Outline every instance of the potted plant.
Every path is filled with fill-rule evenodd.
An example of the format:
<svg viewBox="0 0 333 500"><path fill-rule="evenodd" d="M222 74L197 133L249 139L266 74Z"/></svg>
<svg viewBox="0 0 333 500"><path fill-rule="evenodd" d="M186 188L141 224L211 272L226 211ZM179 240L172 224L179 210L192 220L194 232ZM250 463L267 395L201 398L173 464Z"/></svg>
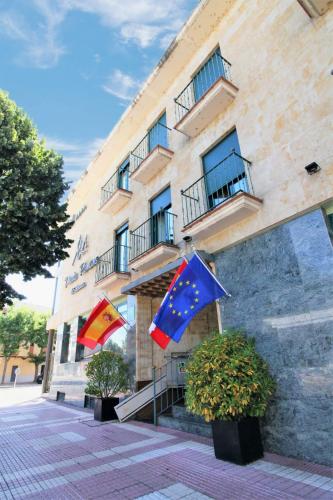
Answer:
<svg viewBox="0 0 333 500"><path fill-rule="evenodd" d="M275 384L269 372L267 365L255 350L254 339L247 338L241 331L226 330L222 334L216 333L199 345L188 362L186 370L186 393L185 400L188 410L193 413L204 417L207 422L212 422L213 441L216 458L225 460L242 465L264 456L258 417L264 416L269 400L274 391Z"/></svg>
<svg viewBox="0 0 333 500"><path fill-rule="evenodd" d="M86 373L88 380L88 384L85 389L85 393L91 396L96 396L94 411L94 420L103 421L117 419L117 415L114 408L119 402L119 397L115 397L118 393L126 390L128 386L128 366L124 361L122 355L113 351L103 351L94 354L92 360L87 364Z"/></svg>

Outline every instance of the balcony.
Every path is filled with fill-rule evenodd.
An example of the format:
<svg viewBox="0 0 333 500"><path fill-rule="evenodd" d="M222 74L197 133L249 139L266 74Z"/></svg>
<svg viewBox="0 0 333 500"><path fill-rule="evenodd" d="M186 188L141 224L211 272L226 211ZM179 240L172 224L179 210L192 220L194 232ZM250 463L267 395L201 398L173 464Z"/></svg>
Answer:
<svg viewBox="0 0 333 500"><path fill-rule="evenodd" d="M136 148L132 151L130 164L131 178L143 184L147 184L151 179L163 170L172 158L174 153L168 148L170 129L163 124L158 122L153 128L141 141Z"/></svg>
<svg viewBox="0 0 333 500"><path fill-rule="evenodd" d="M177 123L174 128L190 137L195 137L202 131L221 113L227 108L237 95L238 89L231 81L231 76L230 72L231 64L220 55L219 51L216 51L199 72L184 89L175 100Z"/></svg>
<svg viewBox="0 0 333 500"><path fill-rule="evenodd" d="M309 16L309 17L314 18L325 14L329 7L329 4L332 3L332 0L298 0L299 3L304 9Z"/></svg>
<svg viewBox="0 0 333 500"><path fill-rule="evenodd" d="M123 168L119 168L106 183L101 189L101 197L100 210L106 213L114 214L121 210L129 201L132 197L132 193L129 189L129 163Z"/></svg>
<svg viewBox="0 0 333 500"><path fill-rule="evenodd" d="M130 262L132 264L140 270L144 270L148 268L161 263L168 259L178 257L178 247L174 245L174 220L177 216L167 210L162 210L147 220L133 231L130 232L131 241Z"/></svg>
<svg viewBox="0 0 333 500"><path fill-rule="evenodd" d="M218 231L226 228L248 217L260 209L262 201L254 196L250 175L250 162L233 151L233 152L186 189L181 191L184 222L184 231L188 236L209 237Z"/></svg>
<svg viewBox="0 0 333 500"><path fill-rule="evenodd" d="M101 288L106 288L112 285L129 280L130 276L128 269L128 265L129 247L117 244L99 257L96 269L95 280L96 285Z"/></svg>

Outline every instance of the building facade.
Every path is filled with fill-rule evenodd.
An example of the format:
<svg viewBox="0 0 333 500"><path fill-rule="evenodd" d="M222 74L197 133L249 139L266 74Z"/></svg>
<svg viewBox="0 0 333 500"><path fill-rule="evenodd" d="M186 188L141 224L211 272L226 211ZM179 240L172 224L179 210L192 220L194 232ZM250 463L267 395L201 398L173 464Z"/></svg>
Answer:
<svg viewBox="0 0 333 500"><path fill-rule="evenodd" d="M239 327L256 339L257 349L268 362L277 381L277 393L263 426L266 450L327 464L333 459L328 444L332 417L330 401L332 384L333 268L332 234L333 225L332 57L329 43L333 29L333 9L330 1L317 0L250 0L204 0L198 6L147 81L139 94L112 131L102 148L69 196L69 211L75 222L68 236L74 240L70 257L62 263L58 289L60 306L49 322L49 328L58 331L50 395L83 405L85 380L84 369L91 353L78 346L76 339L80 324L102 295L106 294L127 318L130 326L110 338L128 357L132 368L134 390L152 381L152 366L160 367L169 356L188 352L212 331L222 327ZM190 255L193 249L201 251L232 296L203 310L191 323L181 342L163 351L150 340L148 328L182 256Z"/></svg>
<svg viewBox="0 0 333 500"><path fill-rule="evenodd" d="M16 383L25 383L34 382L39 373L43 376L45 364L43 363L37 367L36 365L31 362L30 355L38 355L40 352L40 348L35 345L31 345L28 347L20 346L18 352L7 360L2 356L0 356L0 382L4 375L4 384L14 383L16 378Z"/></svg>

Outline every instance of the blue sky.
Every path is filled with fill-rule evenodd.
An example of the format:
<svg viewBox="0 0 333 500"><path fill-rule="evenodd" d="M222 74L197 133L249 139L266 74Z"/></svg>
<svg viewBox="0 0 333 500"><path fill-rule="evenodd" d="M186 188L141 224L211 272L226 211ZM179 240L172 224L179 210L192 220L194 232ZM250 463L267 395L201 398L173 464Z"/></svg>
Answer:
<svg viewBox="0 0 333 500"><path fill-rule="evenodd" d="M64 156L66 178L74 182L95 154L117 121L161 57L163 53L197 4L197 0L0 0L0 88L9 92L11 98L28 113L35 123L41 136L45 137L48 144ZM24 284L24 292L32 302L45 300L45 291L37 296L33 280L30 284L31 294Z"/></svg>

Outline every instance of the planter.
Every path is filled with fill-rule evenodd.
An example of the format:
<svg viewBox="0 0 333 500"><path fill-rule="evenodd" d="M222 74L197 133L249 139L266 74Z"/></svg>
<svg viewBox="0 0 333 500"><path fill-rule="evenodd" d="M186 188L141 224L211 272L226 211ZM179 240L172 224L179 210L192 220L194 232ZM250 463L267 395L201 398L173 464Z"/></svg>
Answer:
<svg viewBox="0 0 333 500"><path fill-rule="evenodd" d="M242 465L246 464L263 457L263 449L260 432L259 422L258 418L253 417L249 417L238 421L216 421L212 422L213 439L214 445L215 457L219 459Z"/></svg>
<svg viewBox="0 0 333 500"><path fill-rule="evenodd" d="M100 421L114 420L118 419L117 415L114 408L119 402L119 398L113 397L108 398L96 398L95 402L94 413L94 419Z"/></svg>

